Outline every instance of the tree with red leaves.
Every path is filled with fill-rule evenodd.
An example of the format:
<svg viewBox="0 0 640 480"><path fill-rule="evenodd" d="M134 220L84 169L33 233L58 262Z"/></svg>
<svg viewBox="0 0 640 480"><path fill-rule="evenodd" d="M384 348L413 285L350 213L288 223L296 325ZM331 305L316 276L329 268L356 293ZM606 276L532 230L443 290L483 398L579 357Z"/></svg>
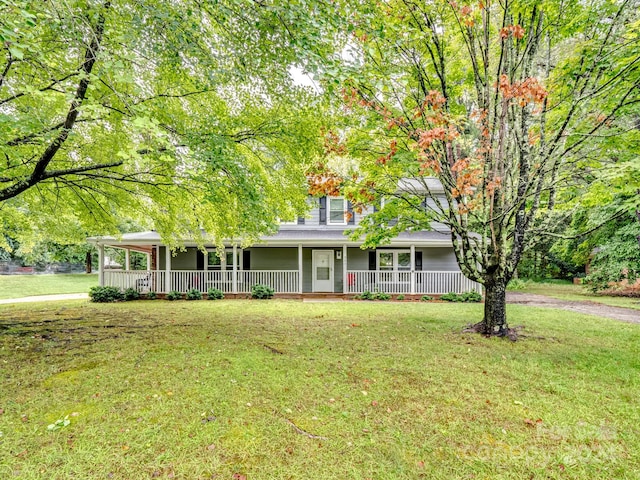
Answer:
<svg viewBox="0 0 640 480"><path fill-rule="evenodd" d="M384 207L361 224L358 234L366 234L368 245L378 245L403 230L433 228L436 224L449 228L458 264L465 275L485 286L484 318L474 329L488 336L510 336L506 313L506 288L524 252L556 230L559 206L566 207L568 198L575 198L594 181L599 181L598 170L605 156L613 157L612 151L598 152L599 137L617 135L622 139L628 132L629 113L640 100L640 50L638 46L638 4L633 1L608 2L490 1L473 2L394 0L370 4L354 22L353 42L359 45L360 56L342 77L344 107L364 125L349 140L350 154L361 158L361 171L357 182L349 188L353 200L385 197ZM414 180L401 185L408 176Z"/></svg>

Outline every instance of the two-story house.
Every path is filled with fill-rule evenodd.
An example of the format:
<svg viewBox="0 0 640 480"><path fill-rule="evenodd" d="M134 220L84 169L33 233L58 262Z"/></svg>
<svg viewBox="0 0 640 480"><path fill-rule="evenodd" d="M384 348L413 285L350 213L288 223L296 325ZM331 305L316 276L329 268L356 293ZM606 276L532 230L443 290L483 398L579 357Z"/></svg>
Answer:
<svg viewBox="0 0 640 480"><path fill-rule="evenodd" d="M94 237L89 240L97 245L100 259L99 280L100 285L165 293L172 290L184 292L196 287L204 293L210 288L220 289L228 296L232 294L246 295L254 284L265 284L273 288L277 295L333 294L354 295L365 291L407 295L440 294L450 292L481 291L481 287L464 276L457 265L449 233L441 231L404 232L394 238L391 243L375 249L361 249L362 242L351 240L347 234L370 212L354 213L344 197L323 197L318 199L308 216L292 222L282 222L276 234L262 237L260 242L243 249L229 244L222 256L218 255L215 246L211 245L204 252L188 239L184 241L186 250L173 253L163 244L159 235L153 231L123 234L121 238L107 237ZM130 270L128 260L122 270L104 270L104 246L125 249L127 259L130 251L147 253L147 270Z"/></svg>

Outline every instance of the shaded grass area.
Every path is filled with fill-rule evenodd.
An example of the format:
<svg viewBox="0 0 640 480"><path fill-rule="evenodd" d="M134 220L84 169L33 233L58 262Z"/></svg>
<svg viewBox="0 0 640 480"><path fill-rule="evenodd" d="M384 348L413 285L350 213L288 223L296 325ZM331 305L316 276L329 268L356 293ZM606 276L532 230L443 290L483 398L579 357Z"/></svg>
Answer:
<svg viewBox="0 0 640 480"><path fill-rule="evenodd" d="M417 304L348 302L311 304L292 301L236 301L210 302L132 302L108 305L73 302L0 307L0 433L0 478L156 478L357 479L530 479L636 479L640 470L640 375L640 326L562 312L514 305L507 307L512 325L525 324L524 339L515 343L460 333L464 325L480 320L482 305ZM46 426L67 417L71 424L49 431Z"/></svg>
<svg viewBox="0 0 640 480"><path fill-rule="evenodd" d="M90 288L98 284L97 274L69 274L39 275L0 275L0 299L18 298L27 296L42 295L76 293L84 293L88 292Z"/></svg>
<svg viewBox="0 0 640 480"><path fill-rule="evenodd" d="M581 285L576 285L569 283L548 283L526 282L525 288L516 291L544 295L551 297L571 301L589 301L612 306L640 309L640 298L613 296L602 294L594 294Z"/></svg>

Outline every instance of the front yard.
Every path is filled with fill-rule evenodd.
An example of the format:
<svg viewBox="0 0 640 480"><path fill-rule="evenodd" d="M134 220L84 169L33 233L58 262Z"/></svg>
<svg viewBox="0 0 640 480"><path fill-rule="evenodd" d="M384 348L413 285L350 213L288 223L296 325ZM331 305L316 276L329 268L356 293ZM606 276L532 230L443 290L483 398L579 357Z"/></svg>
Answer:
<svg viewBox="0 0 640 480"><path fill-rule="evenodd" d="M35 275L0 275L0 299L19 298L21 297L56 294L77 293L86 293L93 286L98 285L98 278L97 274L39 274Z"/></svg>
<svg viewBox="0 0 640 480"><path fill-rule="evenodd" d="M636 478L640 469L640 412L636 406L640 393L640 326L545 309L508 306L512 325L526 324L525 337L517 343L459 333L465 324L480 320L482 305L370 303L365 302L305 303L295 301L137 302L104 305L75 302L0 307L0 478L47 479L89 478L278 479L411 479Z"/></svg>

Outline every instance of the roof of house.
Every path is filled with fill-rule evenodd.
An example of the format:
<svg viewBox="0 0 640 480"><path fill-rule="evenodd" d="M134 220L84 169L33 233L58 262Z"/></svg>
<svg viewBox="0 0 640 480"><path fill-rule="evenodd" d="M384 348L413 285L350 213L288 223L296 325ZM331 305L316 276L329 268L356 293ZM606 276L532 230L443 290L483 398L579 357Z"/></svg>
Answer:
<svg viewBox="0 0 640 480"><path fill-rule="evenodd" d="M283 246L303 244L305 246L339 246L344 245L359 246L363 241L353 241L348 236L350 230L315 229L305 228L281 228L278 232L272 235L264 236L252 246ZM144 245L163 245L162 239L157 231L145 231L143 232L125 233L118 237L111 236L95 237L89 237L88 241L97 244L125 248ZM412 244L428 246L451 246L451 238L449 232L429 231L420 231L416 232L403 232L393 239L389 246L400 245L406 246ZM192 239L184 239L182 243L189 247L197 243Z"/></svg>

